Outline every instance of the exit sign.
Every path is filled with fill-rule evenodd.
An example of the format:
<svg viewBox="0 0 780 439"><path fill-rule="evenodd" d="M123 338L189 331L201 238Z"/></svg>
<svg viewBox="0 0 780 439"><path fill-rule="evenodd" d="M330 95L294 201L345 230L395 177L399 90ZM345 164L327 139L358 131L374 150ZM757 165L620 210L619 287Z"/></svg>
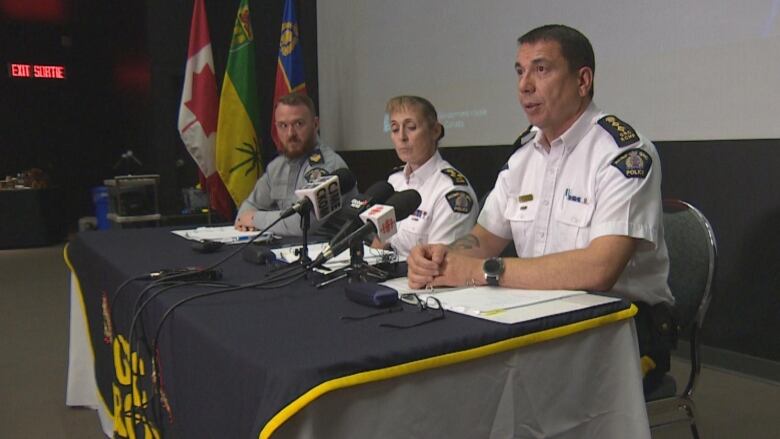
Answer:
<svg viewBox="0 0 780 439"><path fill-rule="evenodd" d="M44 65L36 64L14 63L8 63L8 71L9 77L14 78L48 79L57 80L62 80L66 79L66 70L64 65Z"/></svg>

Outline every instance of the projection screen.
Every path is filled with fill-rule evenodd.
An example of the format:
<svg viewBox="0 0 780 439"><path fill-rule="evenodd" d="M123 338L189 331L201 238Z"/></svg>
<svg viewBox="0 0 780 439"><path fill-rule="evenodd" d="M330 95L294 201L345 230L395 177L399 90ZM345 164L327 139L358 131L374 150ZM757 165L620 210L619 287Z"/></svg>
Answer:
<svg viewBox="0 0 780 439"><path fill-rule="evenodd" d="M390 148L384 105L388 98L400 94L417 94L432 100L447 131L442 146L510 145L527 124L517 99L514 65L518 37L532 28L549 23L563 23L579 29L591 40L596 54L595 101L599 107L623 119L654 140L694 140L780 138L780 26L779 22L780 0L709 0L683 1L556 0L550 1L508 0L467 1L463 0L320 0L317 5L320 116L322 137L341 150Z"/></svg>

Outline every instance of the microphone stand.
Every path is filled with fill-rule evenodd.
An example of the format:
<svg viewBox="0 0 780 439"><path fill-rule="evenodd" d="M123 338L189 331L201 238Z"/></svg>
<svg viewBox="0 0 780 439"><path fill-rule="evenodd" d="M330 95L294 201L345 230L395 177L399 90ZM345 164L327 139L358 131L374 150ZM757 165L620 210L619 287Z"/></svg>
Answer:
<svg viewBox="0 0 780 439"><path fill-rule="evenodd" d="M366 282L369 277L379 281L384 281L389 277L389 273L376 267L372 266L365 262L364 257L364 248L362 239L353 239L350 243L349 252L350 250L350 264L334 271L326 276L326 280L316 285L317 288L321 288L337 281L348 277L350 283L355 282Z"/></svg>
<svg viewBox="0 0 780 439"><path fill-rule="evenodd" d="M308 254L308 233L310 226L310 214L307 210L301 214L302 245L300 251L298 263L305 267L312 262L312 261Z"/></svg>

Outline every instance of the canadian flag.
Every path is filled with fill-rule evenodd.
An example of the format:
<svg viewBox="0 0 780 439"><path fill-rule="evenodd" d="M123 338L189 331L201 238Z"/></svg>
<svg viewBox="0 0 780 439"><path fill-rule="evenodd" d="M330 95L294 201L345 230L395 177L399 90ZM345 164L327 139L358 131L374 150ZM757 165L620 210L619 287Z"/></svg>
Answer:
<svg viewBox="0 0 780 439"><path fill-rule="evenodd" d="M205 8L203 0L195 0L191 24L188 54L178 120L178 128L183 142L198 166L202 185L208 192L210 205L227 221L232 220L233 204L230 196L216 169L216 132L219 104L212 52Z"/></svg>

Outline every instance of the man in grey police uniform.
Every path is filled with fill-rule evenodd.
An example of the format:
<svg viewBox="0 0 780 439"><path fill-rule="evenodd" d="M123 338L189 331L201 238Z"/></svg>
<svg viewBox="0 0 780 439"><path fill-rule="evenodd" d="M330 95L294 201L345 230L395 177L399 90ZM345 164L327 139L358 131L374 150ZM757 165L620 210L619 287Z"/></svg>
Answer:
<svg viewBox="0 0 780 439"><path fill-rule="evenodd" d="M608 291L642 304L637 322L643 368L646 373L645 387L654 387L669 365L669 347L675 342L669 306L675 302L666 281L669 267L668 255L663 235L660 162L654 145L625 122L598 109L592 101L595 63L592 47L586 37L574 29L559 25L548 25L533 30L520 38L515 65L518 81L518 98L532 126L518 140L518 147L502 170L472 232L449 245L427 245L415 247L408 259L410 286L484 284L531 289L560 289ZM512 239L519 258L497 258ZM654 329L667 328L667 333L648 335Z"/></svg>
<svg viewBox="0 0 780 439"><path fill-rule="evenodd" d="M240 206L235 223L235 228L239 230L259 230L263 229L279 218L280 212L286 210L299 200L294 191L321 176L330 174L337 169L348 167L343 159L329 147L320 142L317 132L319 126L313 102L307 96L299 94L290 94L281 98L275 109L275 118L280 140L283 146L283 154L272 160L248 197ZM300 217L295 215L284 219L268 231L282 236L301 236ZM322 225L322 221L316 221L312 215L310 232L314 232ZM342 201L357 194L358 189L354 188L342 197Z"/></svg>

